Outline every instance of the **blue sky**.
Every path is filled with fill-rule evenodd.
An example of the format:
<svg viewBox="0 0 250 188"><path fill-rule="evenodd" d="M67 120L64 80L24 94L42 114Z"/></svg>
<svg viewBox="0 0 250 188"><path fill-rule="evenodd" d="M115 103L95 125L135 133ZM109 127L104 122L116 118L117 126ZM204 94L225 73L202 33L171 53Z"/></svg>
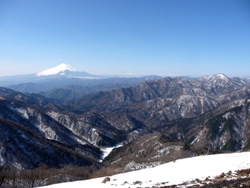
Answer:
<svg viewBox="0 0 250 188"><path fill-rule="evenodd" d="M223 73L229 76L250 76L250 1L244 0L121 0L0 0L0 76L34 73L50 68L62 63L66 63L80 70L95 74L124 74L129 73L139 75L145 74L178 75L198 76Z"/></svg>

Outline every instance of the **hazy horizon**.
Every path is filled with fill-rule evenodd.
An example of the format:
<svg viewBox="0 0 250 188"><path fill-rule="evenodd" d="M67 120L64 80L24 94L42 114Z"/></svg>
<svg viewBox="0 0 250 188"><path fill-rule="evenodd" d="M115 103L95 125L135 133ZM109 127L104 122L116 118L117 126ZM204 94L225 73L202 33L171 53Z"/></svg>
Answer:
<svg viewBox="0 0 250 188"><path fill-rule="evenodd" d="M1 0L0 5L0 77L5 76L29 74L36 73L56 66L63 63L69 64L76 69L93 74L104 75L112 74L153 75L169 75L192 76L196 77L204 75L210 75L221 73L231 77L235 76L242 77L250 76L250 34L250 2L246 0L211 0L195 1L177 0L173 1L167 0L152 1L148 0L127 1L105 0L96 0L90 1L82 0L38 0L34 1L30 0Z"/></svg>

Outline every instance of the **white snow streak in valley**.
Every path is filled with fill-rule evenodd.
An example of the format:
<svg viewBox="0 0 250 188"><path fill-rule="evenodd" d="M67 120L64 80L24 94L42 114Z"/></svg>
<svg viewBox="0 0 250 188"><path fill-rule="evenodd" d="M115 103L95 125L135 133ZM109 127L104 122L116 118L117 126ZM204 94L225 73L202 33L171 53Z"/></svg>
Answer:
<svg viewBox="0 0 250 188"><path fill-rule="evenodd" d="M200 156L184 159L177 160L174 162L170 162L153 168L141 170L110 176L111 181L104 184L102 182L104 178L98 178L89 180L57 184L43 187L50 188L61 188L72 187L76 188L81 187L88 188L99 187L97 188L118 187L128 187L133 188L138 187L151 187L165 182L164 186L169 185L180 184L184 182L193 180L197 178L203 180L208 176L213 177L220 175L223 172L235 171L241 169L245 169L250 168L250 152L242 152L244 153L222 154L214 155ZM139 185L133 183L139 181L143 184Z"/></svg>
<svg viewBox="0 0 250 188"><path fill-rule="evenodd" d="M104 160L112 151L114 148L118 148L124 146L121 144L116 145L118 146L105 148L99 148L102 150L103 154L102 159L101 158L100 162Z"/></svg>

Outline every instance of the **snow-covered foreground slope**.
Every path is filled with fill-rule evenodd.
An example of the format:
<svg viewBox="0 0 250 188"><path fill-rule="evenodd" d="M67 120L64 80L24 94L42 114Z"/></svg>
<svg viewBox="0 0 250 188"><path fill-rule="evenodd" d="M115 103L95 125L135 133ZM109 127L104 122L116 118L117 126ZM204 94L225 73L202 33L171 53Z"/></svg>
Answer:
<svg viewBox="0 0 250 188"><path fill-rule="evenodd" d="M201 156L178 160L168 163L149 169L142 170L120 174L110 176L110 181L103 183L104 177L89 180L73 182L57 184L45 187L52 188L80 187L89 188L96 187L100 188L111 187L151 187L155 186L158 187L177 184L181 184L198 178L198 179L203 180L208 177L212 178L219 175L223 172L226 173L230 171L233 173L237 170L242 169L246 169L250 168L250 152L242 152L244 153L225 154L211 155L205 156Z"/></svg>

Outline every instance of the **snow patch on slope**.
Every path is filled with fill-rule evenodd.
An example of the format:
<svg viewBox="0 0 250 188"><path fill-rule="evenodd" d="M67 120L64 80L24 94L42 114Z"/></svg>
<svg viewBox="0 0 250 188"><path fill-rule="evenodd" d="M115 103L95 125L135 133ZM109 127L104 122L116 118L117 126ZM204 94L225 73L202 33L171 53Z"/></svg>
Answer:
<svg viewBox="0 0 250 188"><path fill-rule="evenodd" d="M155 186L160 187L160 185L168 186L181 184L186 181L188 184L192 184L191 181L197 178L204 181L206 177L214 178L224 172L225 173L232 171L232 173L236 173L237 170L246 169L250 169L250 164L249 160L250 156L250 152L243 152L245 153L222 154L202 156L195 157L177 160L176 161L167 163L153 168L141 170L125 173L110 176L111 181L102 184L103 178L99 178L82 181L64 183L47 186L45 187L50 188L61 188L72 187L76 188L81 187L96 187L100 188L113 187L128 187L133 188L138 187L151 187Z"/></svg>

